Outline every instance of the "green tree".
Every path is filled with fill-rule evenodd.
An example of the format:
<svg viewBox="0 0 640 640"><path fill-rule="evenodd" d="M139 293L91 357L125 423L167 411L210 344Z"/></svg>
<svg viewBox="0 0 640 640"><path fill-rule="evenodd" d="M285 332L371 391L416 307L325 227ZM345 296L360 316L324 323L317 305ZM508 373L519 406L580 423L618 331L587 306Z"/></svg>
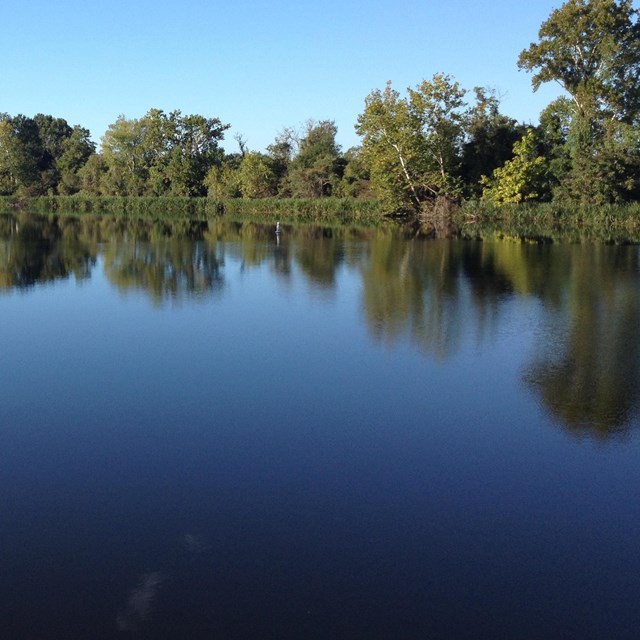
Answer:
<svg viewBox="0 0 640 640"><path fill-rule="evenodd" d="M241 154L232 153L224 156L221 163L211 167L205 176L204 183L208 196L220 199L241 197L242 194L239 170L242 159Z"/></svg>
<svg viewBox="0 0 640 640"><path fill-rule="evenodd" d="M128 120L121 114L114 123L110 124L102 139L101 153L107 170L103 182L103 189L106 195L143 195L148 180L149 164L144 155L143 141L144 137L144 129L139 119Z"/></svg>
<svg viewBox="0 0 640 640"><path fill-rule="evenodd" d="M352 147L345 152L343 156L345 165L342 178L337 186L336 195L343 197L350 197L373 198L373 195L371 191L369 167L364 159L361 147Z"/></svg>
<svg viewBox="0 0 640 640"><path fill-rule="evenodd" d="M105 195L104 184L108 169L102 155L95 153L88 158L86 162L78 171L77 175L79 182L80 191L85 195L98 196Z"/></svg>
<svg viewBox="0 0 640 640"><path fill-rule="evenodd" d="M540 154L548 160L548 176L550 187L553 191L558 192L559 187L565 180L571 170L571 151L568 141L572 118L573 106L571 100L565 96L561 96L549 104L541 113L539 119L539 125L535 131L535 137L540 150Z"/></svg>
<svg viewBox="0 0 640 640"><path fill-rule="evenodd" d="M28 195L42 193L40 168L42 163L43 150L36 122L31 118L21 115L13 117L3 113L0 117L0 190L5 196L17 193Z"/></svg>
<svg viewBox="0 0 640 640"><path fill-rule="evenodd" d="M502 166L495 169L490 179L483 175L480 182L483 187L482 199L492 202L501 203L516 203L524 201L542 199L546 190L546 159L536 154L533 131L529 131L521 140L515 143L513 149L514 157Z"/></svg>
<svg viewBox="0 0 640 640"><path fill-rule="evenodd" d="M474 87L475 103L469 109L465 123L465 139L462 150L460 173L465 195L473 197L480 195L482 187L480 181L481 175L488 175L513 157L513 146L525 133L525 127L513 119L500 113L499 102L496 92L490 89Z"/></svg>
<svg viewBox="0 0 640 640"><path fill-rule="evenodd" d="M637 175L633 175L637 145L629 147L629 127L638 130L640 110L640 36L639 11L633 8L631 0L568 0L541 25L538 42L521 52L518 62L520 68L534 73L532 80L534 92L543 83L555 81L566 91L571 102L570 123L567 139L570 167L561 185L567 198L593 202L628 198L637 191ZM606 170L613 165L616 171ZM627 186L620 189L621 182Z"/></svg>
<svg viewBox="0 0 640 640"><path fill-rule="evenodd" d="M390 210L417 211L440 197L452 199L460 195L459 167L465 117L464 90L446 74L436 74L431 81L424 81L414 89L408 89L408 98L403 98L388 83L384 91L374 90L365 100L365 111L359 116L356 131L362 138L362 150L370 168L372 185L378 196Z"/></svg>
<svg viewBox="0 0 640 640"><path fill-rule="evenodd" d="M205 177L214 165L220 164L223 154L219 146L229 125L222 124L219 119L195 115L183 116L179 110L166 114L162 110L152 109L143 118L129 120L121 116L109 127L102 140L102 154L107 170L103 190L114 195L149 195L201 196L206 194Z"/></svg>
<svg viewBox="0 0 640 640"><path fill-rule="evenodd" d="M261 153L248 151L244 153L240 166L238 170L238 175L242 196L246 198L262 198L276 195L277 185L277 175L273 169L271 159L267 156Z"/></svg>
<svg viewBox="0 0 640 640"><path fill-rule="evenodd" d="M78 192L82 186L82 181L80 175L80 171L95 152L95 144L90 138L90 134L89 130L80 126L76 125L71 130L69 134L63 142L61 146L61 153L56 159L56 168L59 174L58 188L58 192L62 194L70 194Z"/></svg>
<svg viewBox="0 0 640 640"><path fill-rule="evenodd" d="M299 140L298 151L289 164L287 182L289 191L293 197L309 197L314 198L332 195L334 189L342 176L344 165L339 146L336 142L337 127L333 121L327 120L316 122L310 119L306 125L306 131Z"/></svg>
<svg viewBox="0 0 640 640"><path fill-rule="evenodd" d="M450 76L443 74L435 74L430 82L425 80L414 89L408 89L410 107L416 118L419 125L418 141L422 146L425 159L423 182L427 188L438 196L450 197L460 195L460 182L457 176L459 167L466 114L466 107L464 101L465 91Z"/></svg>
<svg viewBox="0 0 640 640"><path fill-rule="evenodd" d="M267 153L271 159L273 169L277 179L277 192L281 195L291 195L287 193L288 187L286 183L286 179L290 163L295 153L299 147L299 137L293 128L284 128L276 137L273 143L267 147Z"/></svg>

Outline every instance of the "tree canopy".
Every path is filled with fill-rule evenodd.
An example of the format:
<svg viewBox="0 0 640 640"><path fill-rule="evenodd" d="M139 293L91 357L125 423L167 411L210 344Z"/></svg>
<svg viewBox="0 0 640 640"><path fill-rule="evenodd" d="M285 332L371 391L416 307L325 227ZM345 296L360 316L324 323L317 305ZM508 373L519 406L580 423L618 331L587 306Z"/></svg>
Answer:
<svg viewBox="0 0 640 640"><path fill-rule="evenodd" d="M264 151L251 149L241 133L234 136L240 151L226 153L221 144L229 127L218 118L152 108L140 118L118 117L104 132L98 152L88 130L51 115L39 114L33 116L0 114L0 195L82 194L116 196L166 196L234 198L324 198L328 197L377 198L388 213L420 214L440 203L448 206L466 198L506 202L529 200L598 204L640 201L640 13L631 0L567 0L540 25L538 39L521 52L516 65L532 75L533 92L545 83L556 82L565 93L542 110L538 125L525 125L501 112L498 90L486 87L464 88L447 73L438 73L400 92L389 83L366 96L355 126L362 144L343 152L334 119L308 120L304 125L284 127Z"/></svg>

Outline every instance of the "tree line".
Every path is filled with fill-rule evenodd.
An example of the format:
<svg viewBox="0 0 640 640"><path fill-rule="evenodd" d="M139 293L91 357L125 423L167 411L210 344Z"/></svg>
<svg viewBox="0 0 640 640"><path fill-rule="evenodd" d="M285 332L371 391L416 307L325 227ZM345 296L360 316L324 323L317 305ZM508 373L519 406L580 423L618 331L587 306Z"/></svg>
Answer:
<svg viewBox="0 0 640 640"><path fill-rule="evenodd" d="M226 154L220 144L229 126L216 118L151 109L139 119L118 118L105 132L98 151L86 128L69 125L64 119L42 114L31 117L0 114L0 195L161 196L233 198L315 198L332 197L378 199L389 212L426 212L440 203L455 204L464 199L477 199L499 204L530 201L598 204L640 201L640 20L631 0L568 0L541 24L538 40L520 53L518 68L531 73L534 92L544 82L558 82L565 94L543 109L537 126L522 124L501 112L498 93L480 86L468 91L446 73L439 73L402 93L389 84L368 94L355 126L362 145L343 151L336 141L337 129L334 120L309 121L301 128L284 128L264 152L249 150L243 136L235 136L239 151Z"/></svg>

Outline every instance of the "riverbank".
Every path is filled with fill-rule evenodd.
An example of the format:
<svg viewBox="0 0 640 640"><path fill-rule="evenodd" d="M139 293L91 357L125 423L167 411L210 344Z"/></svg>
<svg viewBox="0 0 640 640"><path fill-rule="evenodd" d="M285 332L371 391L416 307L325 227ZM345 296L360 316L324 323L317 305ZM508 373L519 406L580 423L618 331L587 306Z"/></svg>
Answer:
<svg viewBox="0 0 640 640"><path fill-rule="evenodd" d="M611 244L640 243L640 203L627 204L622 206L610 205L561 205L553 203L518 204L495 205L478 202L466 202L453 215L453 222L460 236L464 238L481 240L499 238L536 242L594 242Z"/></svg>
<svg viewBox="0 0 640 640"><path fill-rule="evenodd" d="M526 242L594 242L611 244L640 243L640 203L621 205L561 205L553 203L535 203L498 205L470 200L421 221L389 215L378 201L348 198L292 199L233 199L158 197L124 197L112 196L96 197L75 195L71 196L44 196L22 200L11 197L0 197L0 210L24 210L44 214L103 214L118 217L148 217L160 220L190 219L203 220L220 217L236 220L248 220L271 223L277 220L287 224L348 225L378 227L396 223L410 227L416 236L435 237L458 237L477 240L504 239Z"/></svg>
<svg viewBox="0 0 640 640"><path fill-rule="evenodd" d="M130 197L108 196L97 197L73 195L69 196L43 196L22 200L10 197L0 197L0 208L7 210L19 208L42 214L61 213L86 214L107 214L115 216L151 216L162 219L184 217L205 219L213 217L226 216L233 219L244 218L263 219L267 221L278 220L289 223L344 224L376 226L387 221L381 206L377 201L347 198L295 199L229 199L173 197Z"/></svg>

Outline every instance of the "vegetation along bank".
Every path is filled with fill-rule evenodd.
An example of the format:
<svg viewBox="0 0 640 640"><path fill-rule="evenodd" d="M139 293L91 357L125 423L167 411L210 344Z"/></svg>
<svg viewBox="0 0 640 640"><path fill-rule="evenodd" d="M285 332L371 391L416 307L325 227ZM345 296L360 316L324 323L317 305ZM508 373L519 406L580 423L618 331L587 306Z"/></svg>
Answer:
<svg viewBox="0 0 640 640"><path fill-rule="evenodd" d="M439 236L453 232L480 236L494 225L502 233L520 235L535 228L551 237L562 227L580 229L602 240L637 240L640 193L640 16L630 0L569 0L550 14L540 27L538 40L521 51L516 64L531 75L533 91L546 82L560 83L565 93L542 110L537 126L521 123L501 112L498 94L486 88L465 89L447 73L438 73L401 93L390 83L369 93L355 125L361 144L344 152L336 142L337 129L333 120L309 121L301 128L283 128L264 152L250 150L241 136L236 136L237 151L227 154L220 145L229 126L218 118L152 109L138 119L117 118L103 135L98 149L87 129L50 115L0 115L0 196L5 206L23 206L43 210L140 213L155 210L171 215L289 215L301 220L330 220L367 223L389 216L407 220Z"/></svg>

